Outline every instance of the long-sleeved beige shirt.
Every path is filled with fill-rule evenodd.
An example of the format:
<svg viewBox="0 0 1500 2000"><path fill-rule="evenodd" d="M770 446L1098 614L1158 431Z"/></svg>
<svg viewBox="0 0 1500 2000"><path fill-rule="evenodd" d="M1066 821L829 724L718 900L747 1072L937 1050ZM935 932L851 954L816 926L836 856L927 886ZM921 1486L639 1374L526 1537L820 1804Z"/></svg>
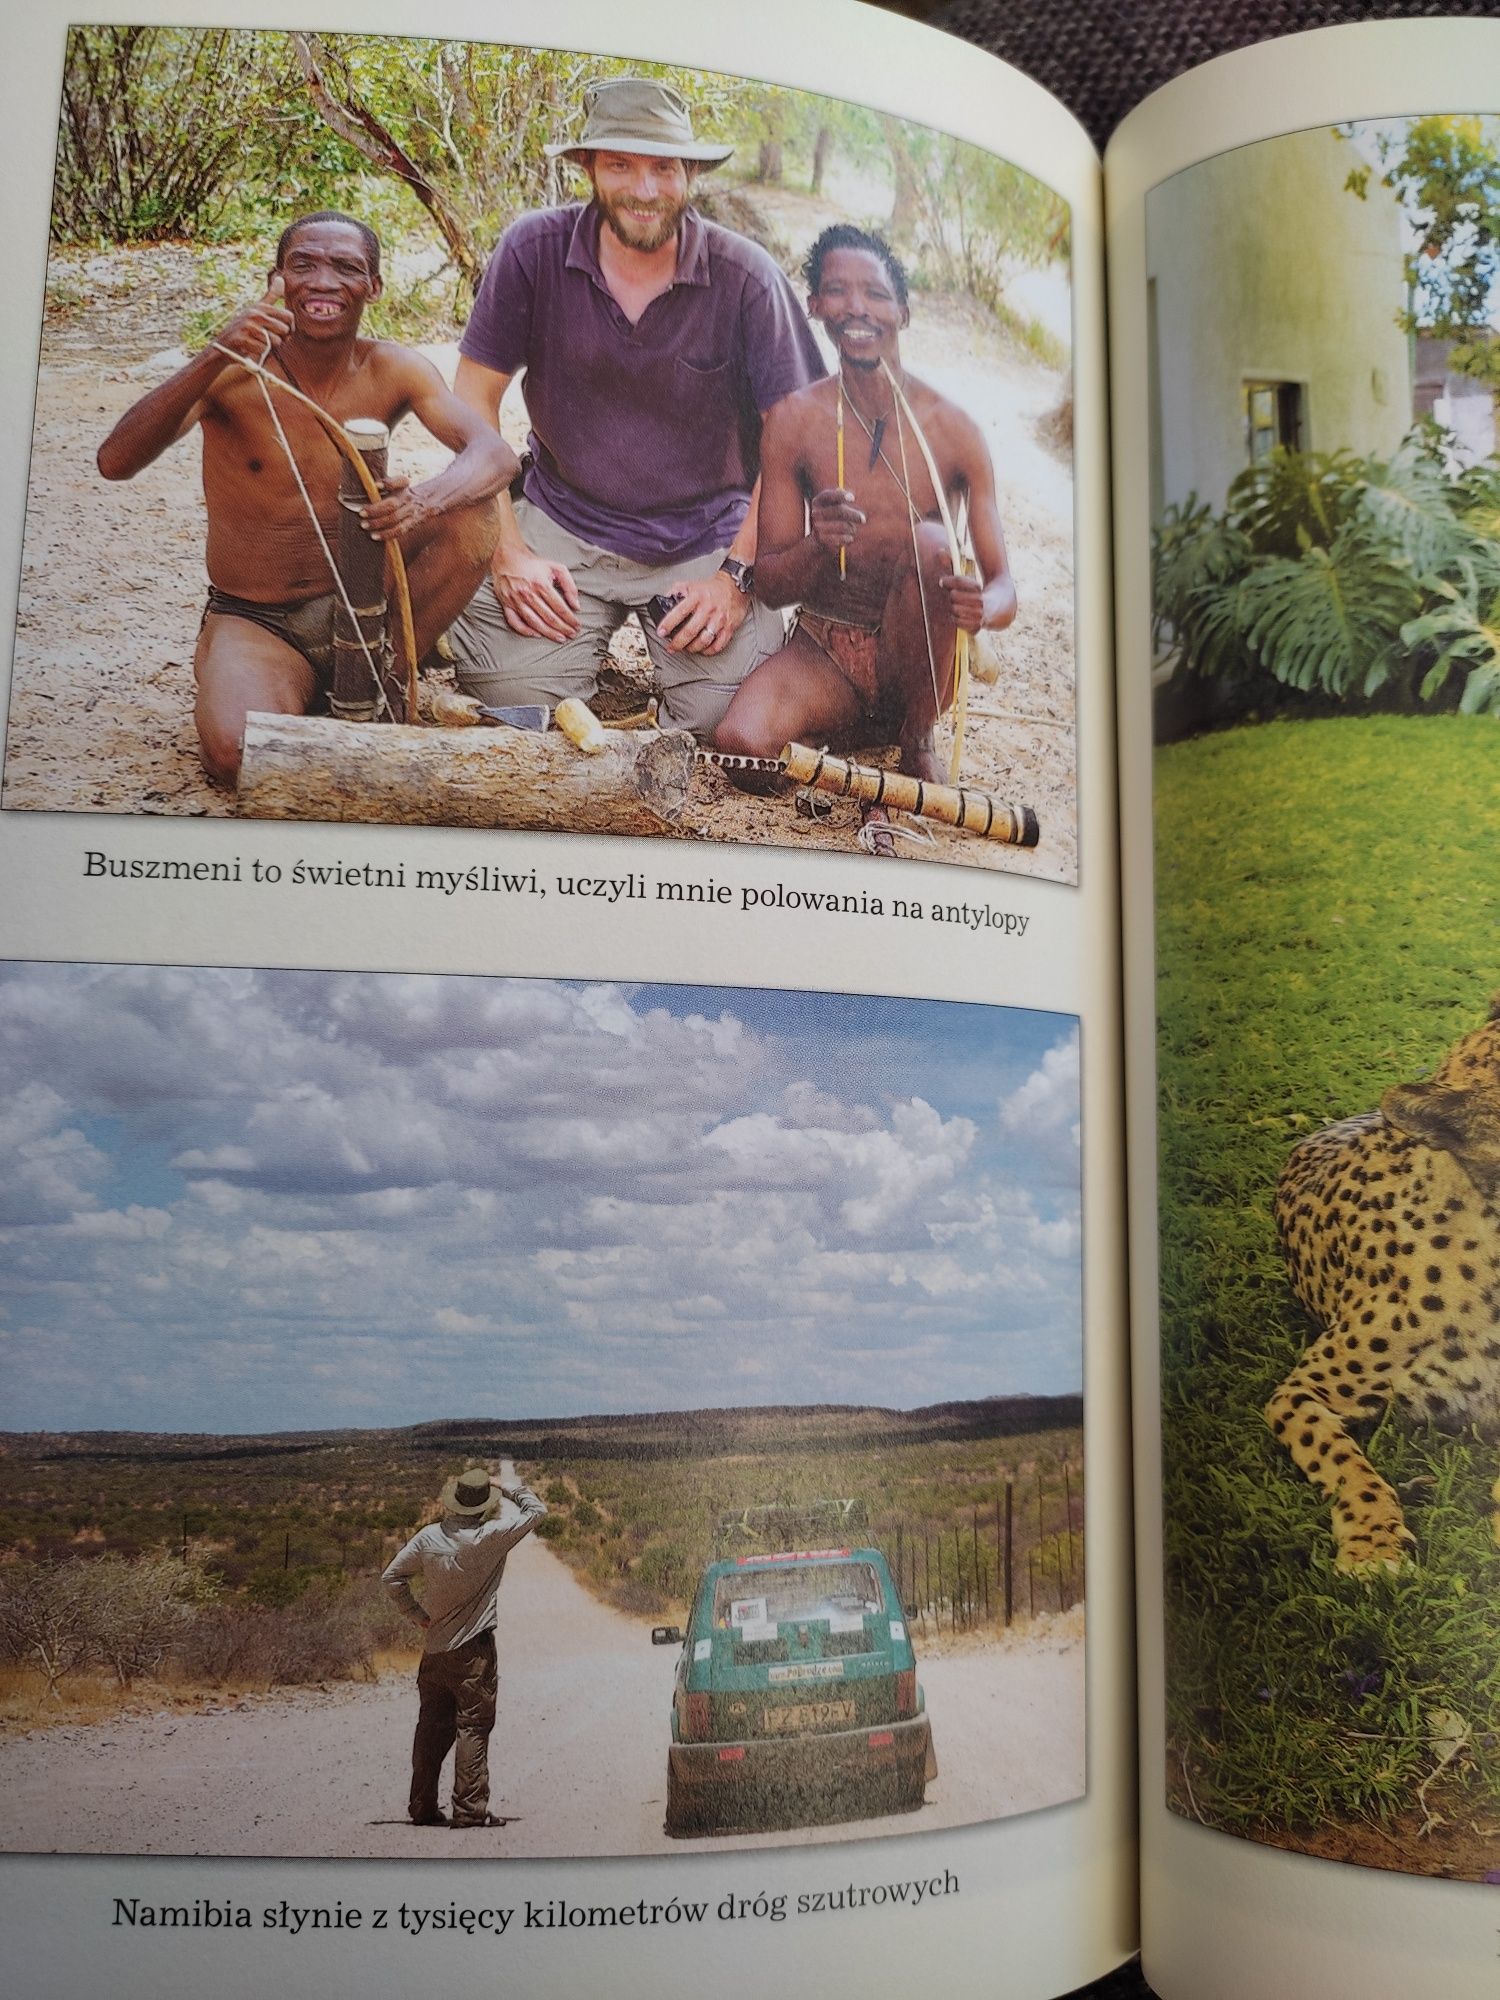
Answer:
<svg viewBox="0 0 1500 2000"><path fill-rule="evenodd" d="M395 1556L381 1579L404 1614L417 1623L430 1619L424 1633L424 1652L450 1651L494 1627L497 1621L496 1597L508 1554L546 1515L547 1509L534 1492L520 1483L503 1489L507 1504L497 1518L479 1523L453 1514L420 1530ZM421 1601L412 1590L412 1579L421 1579Z"/></svg>

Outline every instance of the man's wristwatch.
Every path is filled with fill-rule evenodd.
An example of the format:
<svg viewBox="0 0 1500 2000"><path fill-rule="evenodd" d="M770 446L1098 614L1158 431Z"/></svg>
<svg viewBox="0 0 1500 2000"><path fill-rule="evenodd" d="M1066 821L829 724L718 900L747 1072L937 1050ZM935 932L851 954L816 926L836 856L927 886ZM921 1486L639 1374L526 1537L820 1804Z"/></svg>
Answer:
<svg viewBox="0 0 1500 2000"><path fill-rule="evenodd" d="M734 585L747 598L753 594L754 584L754 566L731 555L726 555L720 563L720 573L727 574Z"/></svg>

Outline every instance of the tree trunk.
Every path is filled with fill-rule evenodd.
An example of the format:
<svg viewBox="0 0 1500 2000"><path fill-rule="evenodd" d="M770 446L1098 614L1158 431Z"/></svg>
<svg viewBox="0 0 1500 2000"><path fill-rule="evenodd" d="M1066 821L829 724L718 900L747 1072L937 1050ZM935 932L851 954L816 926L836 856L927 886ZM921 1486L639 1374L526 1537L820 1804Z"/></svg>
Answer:
<svg viewBox="0 0 1500 2000"><path fill-rule="evenodd" d="M812 163L810 190L813 194L821 194L828 161L832 149L833 134L830 128L826 125L818 127L815 140Z"/></svg>
<svg viewBox="0 0 1500 2000"><path fill-rule="evenodd" d="M238 792L239 811L251 818L642 834L670 831L685 810L694 766L694 742L686 733L606 730L602 751L588 757L558 731L535 732L512 728L429 728L253 713L247 723Z"/></svg>
<svg viewBox="0 0 1500 2000"><path fill-rule="evenodd" d="M325 74L330 66L317 36L294 32L290 37L312 101L326 124L372 164L406 184L427 208L471 290L476 296L487 261L476 247L468 227L445 193L423 174L376 114L354 94L346 79L343 101L334 95Z"/></svg>
<svg viewBox="0 0 1500 2000"><path fill-rule="evenodd" d="M887 224L887 232L894 245L910 244L915 240L922 212L922 198L918 170L912 157L902 121L882 112L879 121L890 154L894 185L893 207Z"/></svg>
<svg viewBox="0 0 1500 2000"><path fill-rule="evenodd" d="M778 137L770 137L760 141L755 179L758 183L779 185L782 181L784 168L782 140Z"/></svg>

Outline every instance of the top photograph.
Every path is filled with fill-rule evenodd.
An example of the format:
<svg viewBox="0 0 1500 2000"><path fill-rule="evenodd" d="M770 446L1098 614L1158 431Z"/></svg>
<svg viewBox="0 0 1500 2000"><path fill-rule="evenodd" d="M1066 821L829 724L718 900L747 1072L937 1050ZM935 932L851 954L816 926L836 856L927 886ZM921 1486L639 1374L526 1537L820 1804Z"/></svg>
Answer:
<svg viewBox="0 0 1500 2000"><path fill-rule="evenodd" d="M502 45L344 34L84 25L67 34L3 781L5 809L620 833L914 858L1077 881L1071 240L1068 204L1041 181L972 144L855 104L717 72Z"/></svg>

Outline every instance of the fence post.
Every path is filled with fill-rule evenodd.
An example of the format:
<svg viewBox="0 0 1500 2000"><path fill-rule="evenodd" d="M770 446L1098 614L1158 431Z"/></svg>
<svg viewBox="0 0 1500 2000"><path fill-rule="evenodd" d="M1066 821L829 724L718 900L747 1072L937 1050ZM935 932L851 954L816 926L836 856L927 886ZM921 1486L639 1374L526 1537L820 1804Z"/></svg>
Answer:
<svg viewBox="0 0 1500 2000"><path fill-rule="evenodd" d="M1035 1576L1036 1564L1035 1551L1030 1551L1028 1555L1028 1565L1030 1604L1030 1612L1033 1620L1035 1616Z"/></svg>
<svg viewBox="0 0 1500 2000"><path fill-rule="evenodd" d="M1005 1487L1003 1568L1004 1584L1004 1612L1006 1628L1013 1622L1013 1503L1014 1491L1012 1478L1007 1477Z"/></svg>
<svg viewBox="0 0 1500 2000"><path fill-rule="evenodd" d="M1070 1467L1068 1459L1064 1457L1063 1468L1067 1513L1068 1545L1070 1579L1076 1576L1076 1558L1072 1514Z"/></svg>

